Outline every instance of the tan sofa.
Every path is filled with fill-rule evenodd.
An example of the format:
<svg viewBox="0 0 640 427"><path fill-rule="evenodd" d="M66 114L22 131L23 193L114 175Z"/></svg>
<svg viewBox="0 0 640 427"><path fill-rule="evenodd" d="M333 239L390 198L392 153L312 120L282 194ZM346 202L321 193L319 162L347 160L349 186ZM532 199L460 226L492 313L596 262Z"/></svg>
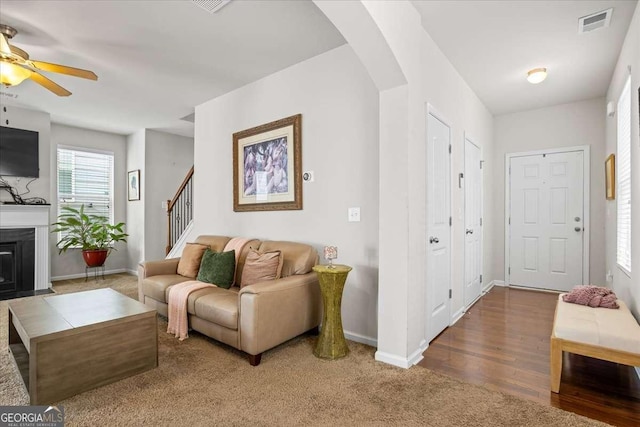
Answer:
<svg viewBox="0 0 640 427"><path fill-rule="evenodd" d="M190 328L248 354L251 365L255 366L259 364L263 352L310 330L316 330L321 320L322 309L321 296L317 276L311 269L318 261L317 251L309 245L293 242L252 240L241 251L236 268L236 283L240 283L245 260L251 247L262 252L280 250L284 259L281 278L249 285L241 288L234 286L229 289L210 287L193 292L189 297L187 307ZM169 290L173 285L190 279L177 274L178 258L140 263L138 270L138 284L139 300L146 305L155 309L162 315L167 316ZM231 238L222 236L199 236L195 242L209 245L214 252L221 252Z"/></svg>

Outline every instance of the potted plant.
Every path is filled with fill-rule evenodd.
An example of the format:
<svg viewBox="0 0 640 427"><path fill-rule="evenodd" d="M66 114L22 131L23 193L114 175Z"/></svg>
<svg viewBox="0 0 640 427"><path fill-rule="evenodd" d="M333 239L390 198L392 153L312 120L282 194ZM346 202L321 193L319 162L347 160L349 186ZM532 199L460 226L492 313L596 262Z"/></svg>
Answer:
<svg viewBox="0 0 640 427"><path fill-rule="evenodd" d="M61 239L56 243L60 254L71 248L78 248L82 250L83 257L87 266L92 267L102 266L111 251L115 249L113 244L120 241L125 242L128 235L123 231L125 223L110 224L108 217L84 213L84 204L79 209L64 206L57 222L51 225L55 226L51 233L61 232Z"/></svg>

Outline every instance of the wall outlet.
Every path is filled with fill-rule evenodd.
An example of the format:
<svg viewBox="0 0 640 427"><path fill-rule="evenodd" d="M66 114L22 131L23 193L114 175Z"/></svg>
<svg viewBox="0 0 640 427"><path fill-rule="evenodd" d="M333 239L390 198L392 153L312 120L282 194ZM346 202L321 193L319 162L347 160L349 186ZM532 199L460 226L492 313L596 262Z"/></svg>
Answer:
<svg viewBox="0 0 640 427"><path fill-rule="evenodd" d="M360 222L360 208L358 207L353 207L348 209L348 221L351 222Z"/></svg>
<svg viewBox="0 0 640 427"><path fill-rule="evenodd" d="M613 276L610 270L608 272L607 270L606 277L606 281L609 283L611 283L613 279Z"/></svg>

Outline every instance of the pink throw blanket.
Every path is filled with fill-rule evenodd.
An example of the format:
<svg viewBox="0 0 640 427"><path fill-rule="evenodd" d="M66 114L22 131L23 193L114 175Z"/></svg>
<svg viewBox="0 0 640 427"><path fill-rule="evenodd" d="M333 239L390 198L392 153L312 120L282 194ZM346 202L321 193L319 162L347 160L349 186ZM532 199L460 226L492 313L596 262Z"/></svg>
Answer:
<svg viewBox="0 0 640 427"><path fill-rule="evenodd" d="M225 245L223 252L227 252L235 249L235 264L236 268L234 271L234 284L237 272L237 267L240 255L242 250L247 243L253 239L249 239L234 237Z"/></svg>
<svg viewBox="0 0 640 427"><path fill-rule="evenodd" d="M191 292L208 287L215 287L215 285L198 281L186 281L172 286L169 293L168 310L168 324L167 333L173 334L181 341L188 338L188 324L187 301Z"/></svg>
<svg viewBox="0 0 640 427"><path fill-rule="evenodd" d="M188 297L193 292L208 287L215 287L215 285L194 280L180 283L172 286L169 292L168 309L168 324L167 333L175 334L175 337L181 341L188 338L188 316L187 309ZM238 259L243 248L251 239L246 239L237 237L232 239L225 245L224 252L235 250L235 265L237 270Z"/></svg>
<svg viewBox="0 0 640 427"><path fill-rule="evenodd" d="M617 298L615 294L612 290L602 287L590 285L580 285L574 287L570 293L563 295L563 301L592 307L601 307L613 309L618 309Z"/></svg>

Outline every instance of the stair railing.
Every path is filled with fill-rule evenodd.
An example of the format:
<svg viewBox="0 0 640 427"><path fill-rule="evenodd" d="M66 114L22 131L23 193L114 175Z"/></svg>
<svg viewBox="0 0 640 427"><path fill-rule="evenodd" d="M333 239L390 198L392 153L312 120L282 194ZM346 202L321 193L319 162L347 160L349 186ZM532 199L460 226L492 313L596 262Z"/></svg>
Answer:
<svg viewBox="0 0 640 427"><path fill-rule="evenodd" d="M176 242L181 236L193 218L193 180L194 166L189 171L172 200L167 200L167 208L168 228L166 252L168 254L171 250Z"/></svg>

